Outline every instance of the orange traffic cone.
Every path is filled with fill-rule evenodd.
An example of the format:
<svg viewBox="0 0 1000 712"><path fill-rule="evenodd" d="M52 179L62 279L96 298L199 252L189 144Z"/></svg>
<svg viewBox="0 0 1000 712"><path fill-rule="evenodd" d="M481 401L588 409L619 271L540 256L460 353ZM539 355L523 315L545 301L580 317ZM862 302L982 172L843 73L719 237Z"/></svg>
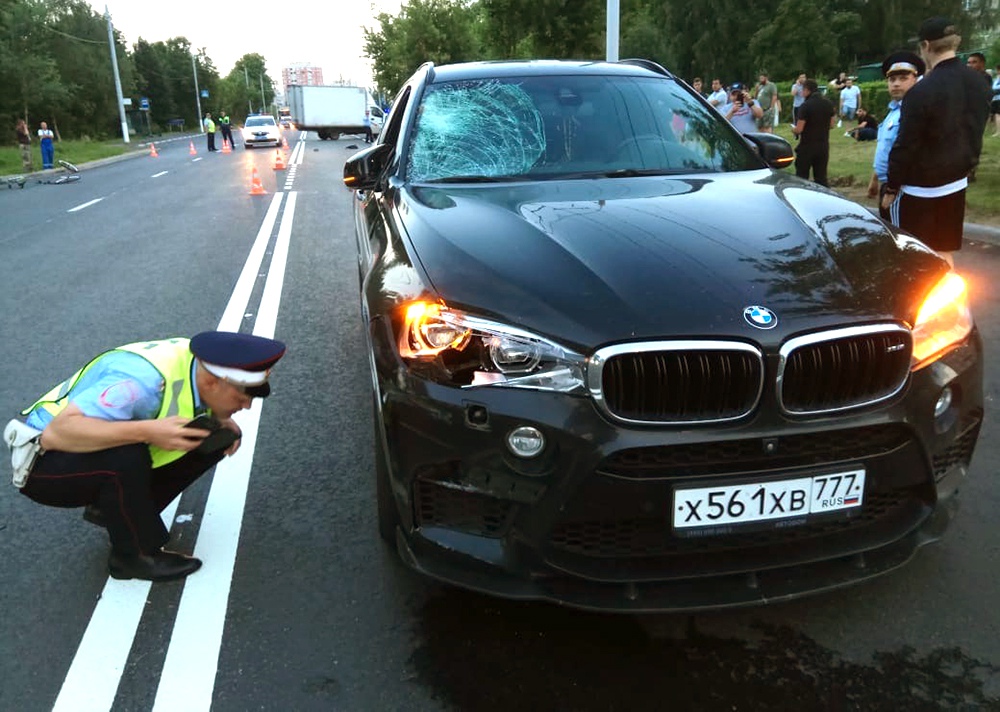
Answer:
<svg viewBox="0 0 1000 712"><path fill-rule="evenodd" d="M158 157L158 153L157 151L154 143L150 143L150 157Z"/></svg>
<svg viewBox="0 0 1000 712"><path fill-rule="evenodd" d="M190 141L189 155L197 155L197 152L193 143L193 141Z"/></svg>
<svg viewBox="0 0 1000 712"><path fill-rule="evenodd" d="M290 150L289 149L289 145L286 138L282 135L282 148L286 151Z"/></svg>
<svg viewBox="0 0 1000 712"><path fill-rule="evenodd" d="M231 147L228 141L229 140L223 139L223 146L221 150L222 153L231 153L232 151Z"/></svg>
<svg viewBox="0 0 1000 712"><path fill-rule="evenodd" d="M276 150L276 154L275 161L273 168L275 170L283 170L287 168L287 166L284 161L282 154L280 150Z"/></svg>
<svg viewBox="0 0 1000 712"><path fill-rule="evenodd" d="M250 195L265 195L266 193L263 187L256 167L254 166L252 170Z"/></svg>

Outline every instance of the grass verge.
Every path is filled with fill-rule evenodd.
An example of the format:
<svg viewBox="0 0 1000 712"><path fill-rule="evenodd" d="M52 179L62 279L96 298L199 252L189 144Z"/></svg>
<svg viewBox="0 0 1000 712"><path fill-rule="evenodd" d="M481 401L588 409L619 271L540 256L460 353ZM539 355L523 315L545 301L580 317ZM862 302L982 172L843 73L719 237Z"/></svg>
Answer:
<svg viewBox="0 0 1000 712"><path fill-rule="evenodd" d="M84 163L131 152L137 148L136 143L126 145L119 140L101 142L95 141L65 140L55 142L54 155L55 161L64 160L79 165ZM2 146L0 150L0 175L16 175L23 173L19 146ZM40 147L36 139L32 141L32 155L35 171L41 170L42 163Z"/></svg>

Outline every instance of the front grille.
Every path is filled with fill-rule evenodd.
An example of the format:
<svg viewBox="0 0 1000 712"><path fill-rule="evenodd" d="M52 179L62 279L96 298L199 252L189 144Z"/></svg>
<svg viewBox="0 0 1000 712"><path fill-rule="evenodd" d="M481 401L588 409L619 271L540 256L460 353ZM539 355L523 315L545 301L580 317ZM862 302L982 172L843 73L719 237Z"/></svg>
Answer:
<svg viewBox="0 0 1000 712"><path fill-rule="evenodd" d="M497 537L501 536L507 524L512 506L511 502L476 493L465 491L450 483L443 483L424 480L417 480L414 486L414 506L415 522L418 527L438 526L486 537Z"/></svg>
<svg viewBox="0 0 1000 712"><path fill-rule="evenodd" d="M611 416L624 421L644 423L684 423L725 421L740 418L753 410L761 394L763 378L763 361L760 352L748 345L725 342L662 342L651 344L635 344L613 347L599 351L593 360L591 390L599 393L598 401Z"/></svg>
<svg viewBox="0 0 1000 712"><path fill-rule="evenodd" d="M598 472L627 479L651 479L698 475L723 475L727 473L776 468L803 467L882 456L906 445L913 437L906 425L890 425L868 426L815 433L785 435L765 440L761 438L708 442L626 449L613 453L598 466Z"/></svg>
<svg viewBox="0 0 1000 712"><path fill-rule="evenodd" d="M657 516L637 517L620 519L562 522L554 529L549 540L552 547L571 554L601 558L671 556L737 550L746 551L754 548L783 547L811 538L832 537L876 523L905 507L910 498L906 492L897 492L867 495L862 509L849 518L822 520L793 527L764 529L753 532L742 532L734 536L719 536L685 539L673 538L667 512Z"/></svg>
<svg viewBox="0 0 1000 712"><path fill-rule="evenodd" d="M781 405L787 412L795 414L811 414L835 411L872 404L889 398L901 390L909 374L912 348L910 331L896 325L862 326L809 335L790 340L782 347L778 391Z"/></svg>

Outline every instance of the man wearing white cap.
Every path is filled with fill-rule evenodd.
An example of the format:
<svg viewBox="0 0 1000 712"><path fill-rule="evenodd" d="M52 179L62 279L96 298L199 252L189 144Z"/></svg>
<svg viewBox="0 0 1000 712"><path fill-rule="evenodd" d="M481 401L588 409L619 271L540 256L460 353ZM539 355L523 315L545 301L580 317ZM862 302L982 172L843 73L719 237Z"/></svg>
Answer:
<svg viewBox="0 0 1000 712"><path fill-rule="evenodd" d="M888 113L879 126L876 141L876 149L873 162L873 172L868 188L868 197L879 199L879 215L886 220L891 220L889 209L895 197L885 195L886 182L888 178L889 156L899 130L902 103L906 94L924 74L925 64L919 56L910 51L899 51L888 56L882 63L882 70L887 80L890 101L888 105Z"/></svg>
<svg viewBox="0 0 1000 712"><path fill-rule="evenodd" d="M269 372L286 351L282 342L246 334L227 332L202 332L191 339L177 338L130 344L102 353L22 412L27 422L11 421L4 436L12 444L11 431L26 426L39 432L40 456L22 472L21 492L38 503L61 507L85 507L84 519L107 528L111 542L108 570L113 578L159 581L184 577L201 567L198 559L162 549L170 537L159 513L188 486L225 456L239 449L241 432L232 415L251 406L252 399L270 394Z"/></svg>

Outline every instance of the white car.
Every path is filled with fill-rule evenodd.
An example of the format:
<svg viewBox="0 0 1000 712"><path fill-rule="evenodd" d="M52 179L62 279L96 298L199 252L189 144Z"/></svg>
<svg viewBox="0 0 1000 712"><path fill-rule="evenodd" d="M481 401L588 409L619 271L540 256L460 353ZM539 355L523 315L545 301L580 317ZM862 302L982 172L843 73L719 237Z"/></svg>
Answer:
<svg viewBox="0 0 1000 712"><path fill-rule="evenodd" d="M280 146L281 142L280 130L273 116L267 115L253 115L247 117L242 132L245 147L249 149L257 145L267 145Z"/></svg>

